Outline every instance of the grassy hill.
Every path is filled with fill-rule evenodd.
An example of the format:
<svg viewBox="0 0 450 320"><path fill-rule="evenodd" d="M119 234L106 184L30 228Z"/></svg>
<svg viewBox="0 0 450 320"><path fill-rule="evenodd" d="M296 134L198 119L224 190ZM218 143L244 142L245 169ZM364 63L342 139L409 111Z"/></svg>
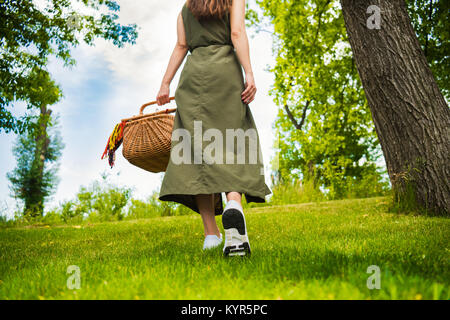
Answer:
<svg viewBox="0 0 450 320"><path fill-rule="evenodd" d="M450 219L441 217L428 217L387 213L384 197L358 200L348 200L292 205L263 207L246 209L248 232L253 253L250 258L232 257L223 259L221 249L202 253L203 232L199 214L77 226L6 228L0 230L0 299L249 299L449 299ZM370 275L366 270L371 264L380 267L381 289L369 290L366 283ZM66 285L69 275L66 269L73 264L80 268L81 289L71 290Z"/></svg>

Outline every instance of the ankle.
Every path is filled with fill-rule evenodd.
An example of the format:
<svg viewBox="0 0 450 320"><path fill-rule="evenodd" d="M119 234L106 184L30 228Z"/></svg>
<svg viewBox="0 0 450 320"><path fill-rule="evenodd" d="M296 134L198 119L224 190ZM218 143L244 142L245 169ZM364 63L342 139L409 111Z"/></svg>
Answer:
<svg viewBox="0 0 450 320"><path fill-rule="evenodd" d="M243 214L243 208L241 203L235 200L229 200L226 205L224 209L224 211L231 208L236 209L242 212Z"/></svg>
<svg viewBox="0 0 450 320"><path fill-rule="evenodd" d="M205 230L205 237L209 235L215 235L220 238L221 233L220 232L218 229L215 231L210 231L206 232Z"/></svg>

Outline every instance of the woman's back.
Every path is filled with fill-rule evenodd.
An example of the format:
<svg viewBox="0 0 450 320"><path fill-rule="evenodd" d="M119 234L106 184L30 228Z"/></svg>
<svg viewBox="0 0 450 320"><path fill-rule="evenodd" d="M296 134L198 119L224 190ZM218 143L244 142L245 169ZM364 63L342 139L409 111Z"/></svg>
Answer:
<svg viewBox="0 0 450 320"><path fill-rule="evenodd" d="M190 53L197 47L203 47L211 45L232 45L231 36L230 19L228 11L222 18L213 18L197 20L185 3L182 10L183 25L184 23L186 38Z"/></svg>

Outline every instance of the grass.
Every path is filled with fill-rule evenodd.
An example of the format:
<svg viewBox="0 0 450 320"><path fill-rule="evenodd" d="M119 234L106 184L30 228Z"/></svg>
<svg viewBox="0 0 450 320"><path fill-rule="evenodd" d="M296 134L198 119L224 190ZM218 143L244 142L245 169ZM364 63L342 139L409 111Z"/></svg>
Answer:
<svg viewBox="0 0 450 320"><path fill-rule="evenodd" d="M13 228L0 229L0 299L449 299L449 248L450 222L448 218L386 213L386 198L359 199L253 208L246 209L247 226L253 253L250 258L233 257L224 259L220 249L202 253L203 230L199 215L155 218L77 226ZM76 264L81 271L81 289L73 290L67 289L67 267ZM368 277L367 268L372 264L380 267L381 289L368 290L366 283Z"/></svg>

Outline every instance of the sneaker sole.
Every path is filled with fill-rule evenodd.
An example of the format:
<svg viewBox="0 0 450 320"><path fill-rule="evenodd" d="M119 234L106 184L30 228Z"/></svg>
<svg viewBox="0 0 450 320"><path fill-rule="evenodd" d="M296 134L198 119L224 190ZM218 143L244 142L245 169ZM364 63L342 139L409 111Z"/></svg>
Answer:
<svg viewBox="0 0 450 320"><path fill-rule="evenodd" d="M251 251L249 242L246 230L246 226L245 217L239 210L235 209L228 209L223 213L222 217L222 221L225 232L225 243L223 251L224 256L241 256L250 255Z"/></svg>

